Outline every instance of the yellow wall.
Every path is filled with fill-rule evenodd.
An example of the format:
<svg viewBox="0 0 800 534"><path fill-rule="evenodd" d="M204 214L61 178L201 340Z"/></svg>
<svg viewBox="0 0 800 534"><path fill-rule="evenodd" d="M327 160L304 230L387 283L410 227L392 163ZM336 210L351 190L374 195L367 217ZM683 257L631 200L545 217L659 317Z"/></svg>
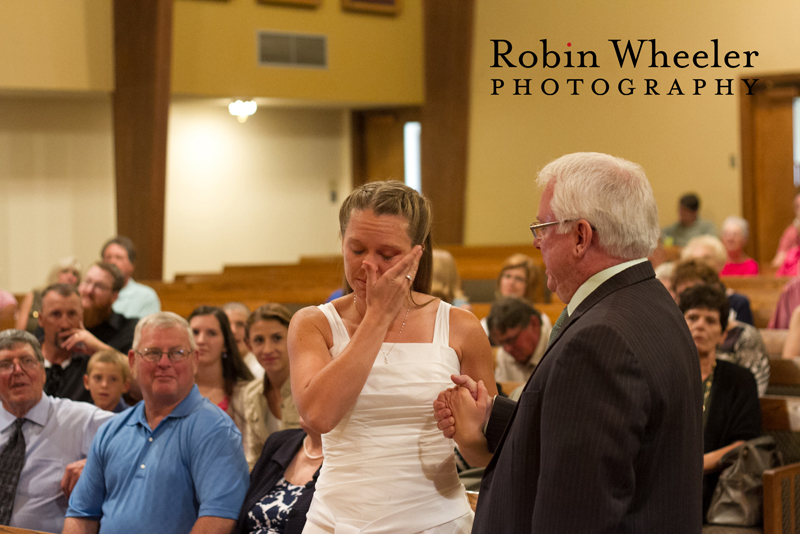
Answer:
<svg viewBox="0 0 800 534"><path fill-rule="evenodd" d="M43 285L51 266L62 257L76 255L85 266L98 257L101 244L115 231L116 221L111 105L109 97L7 97L0 97L0 288L16 292L24 292Z"/></svg>
<svg viewBox="0 0 800 534"><path fill-rule="evenodd" d="M423 49L421 0L405 0L399 17L343 12L340 0L324 0L314 9L260 4L253 0L232 0L221 2L179 0L175 3L173 51L173 92L180 94L233 97L268 97L300 99L336 103L382 104L420 104L423 99ZM256 62L256 30L266 30L328 35L329 68L325 69L259 67Z"/></svg>
<svg viewBox="0 0 800 534"><path fill-rule="evenodd" d="M534 185L536 172L548 162L564 154L577 151L601 151L641 163L650 178L659 206L660 221L663 226L676 220L677 198L686 191L695 190L702 199L701 215L719 225L726 216L741 213L739 98L742 87L733 82L734 96L713 96L714 78L756 77L760 74L800 70L800 34L795 26L800 17L800 4L792 0L770 0L760 3L715 0L707 2L657 0L652 2L579 0L563 3L477 0L473 61L466 229L466 244L521 243L532 240L527 226L536 216L539 194ZM609 40L652 39L671 56L679 50L712 50L711 39L719 39L721 50L758 50L753 69L681 69L619 68ZM515 53L531 49L541 56L541 39L546 39L551 50L592 50L597 52L600 69L530 68L491 68L494 50L490 39L511 40ZM635 80L636 93L628 97L618 95L615 83L626 76ZM531 78L531 96L513 96L513 78ZM539 88L542 80L551 77L559 80L561 88L555 96L544 96ZM590 82L601 77L612 83L608 96L592 95ZM709 83L702 96L689 96L692 78L705 78ZM660 96L644 96L645 78L657 78ZM579 96L571 96L567 78L582 78L586 80ZM664 96L676 77L688 96ZM499 96L492 96L492 78L504 78L506 85Z"/></svg>
<svg viewBox="0 0 800 534"><path fill-rule="evenodd" d="M30 89L96 91L111 91L113 87L113 21L112 0L0 0L0 89Z"/></svg>
<svg viewBox="0 0 800 534"><path fill-rule="evenodd" d="M229 114L224 101L176 99L171 106L168 156L165 241L165 279L171 279L175 273L219 271L224 264L296 262L300 255L333 254L340 251L337 229L338 208L350 186L350 146L348 113L340 110L309 110L274 108L261 108L242 125ZM331 192L335 192L337 200L331 201Z"/></svg>

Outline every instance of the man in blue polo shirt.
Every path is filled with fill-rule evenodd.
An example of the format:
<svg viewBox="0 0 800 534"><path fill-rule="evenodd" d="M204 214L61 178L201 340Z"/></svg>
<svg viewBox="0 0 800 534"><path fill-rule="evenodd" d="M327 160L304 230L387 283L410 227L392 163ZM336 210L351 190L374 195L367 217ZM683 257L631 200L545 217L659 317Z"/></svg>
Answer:
<svg viewBox="0 0 800 534"><path fill-rule="evenodd" d="M141 386L144 401L102 426L94 439L85 468L71 496L63 533L103 533L228 533L235 525L248 485L248 467L244 457L240 433L229 416L201 396L194 382L198 361L195 343L188 323L172 312L161 312L144 317L137 326L129 359L134 376Z"/></svg>

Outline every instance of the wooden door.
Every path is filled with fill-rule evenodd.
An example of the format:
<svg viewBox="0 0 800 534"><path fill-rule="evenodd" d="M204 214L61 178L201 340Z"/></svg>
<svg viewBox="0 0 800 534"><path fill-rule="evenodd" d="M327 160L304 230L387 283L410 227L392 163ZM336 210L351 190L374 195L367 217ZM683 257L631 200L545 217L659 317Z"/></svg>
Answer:
<svg viewBox="0 0 800 534"><path fill-rule="evenodd" d="M407 122L420 121L421 112L419 108L396 108L362 111L354 111L352 116L353 138L353 187L372 181L395 180L404 181L405 176L404 153L404 127Z"/></svg>
<svg viewBox="0 0 800 534"><path fill-rule="evenodd" d="M793 154L792 107L793 99L800 95L800 74L763 77L754 87L754 96L741 95L742 137L742 173L743 215L751 224L750 238L745 251L762 265L768 265L774 256L782 233L794 218L793 200L796 190L793 179Z"/></svg>

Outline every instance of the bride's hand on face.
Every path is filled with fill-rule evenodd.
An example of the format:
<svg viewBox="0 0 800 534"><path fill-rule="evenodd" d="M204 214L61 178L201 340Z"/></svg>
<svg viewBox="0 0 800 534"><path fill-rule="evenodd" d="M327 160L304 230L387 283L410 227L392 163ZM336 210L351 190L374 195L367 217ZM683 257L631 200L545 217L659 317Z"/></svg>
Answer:
<svg viewBox="0 0 800 534"><path fill-rule="evenodd" d="M417 245L404 257L396 264L381 275L377 266L367 261L362 264L367 273L366 290L366 300L367 308L374 308L386 314L392 319L406 304L405 298L408 294L417 271L422 252L422 247Z"/></svg>

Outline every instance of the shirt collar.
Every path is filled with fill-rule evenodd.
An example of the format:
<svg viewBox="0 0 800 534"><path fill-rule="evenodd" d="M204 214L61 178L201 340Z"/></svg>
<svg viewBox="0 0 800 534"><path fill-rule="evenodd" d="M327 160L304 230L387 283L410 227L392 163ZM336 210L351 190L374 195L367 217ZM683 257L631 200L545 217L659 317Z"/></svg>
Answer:
<svg viewBox="0 0 800 534"><path fill-rule="evenodd" d="M171 418L180 418L188 416L197 406L205 400L199 393L198 385L194 384L190 392L164 419ZM136 404L133 414L128 420L126 424L132 426L139 424L149 428L145 412L145 402L143 401Z"/></svg>
<svg viewBox="0 0 800 534"><path fill-rule="evenodd" d="M647 261L647 258L641 258L632 260L615 265L596 273L583 283L574 294L567 307L568 315L572 315L579 305L595 290L606 281L628 268L643 262Z"/></svg>
<svg viewBox="0 0 800 534"><path fill-rule="evenodd" d="M24 418L43 427L45 426L49 415L52 402L51 398L43 393L40 401L25 414ZM15 421L17 417L10 413L0 404L0 431L3 431Z"/></svg>

